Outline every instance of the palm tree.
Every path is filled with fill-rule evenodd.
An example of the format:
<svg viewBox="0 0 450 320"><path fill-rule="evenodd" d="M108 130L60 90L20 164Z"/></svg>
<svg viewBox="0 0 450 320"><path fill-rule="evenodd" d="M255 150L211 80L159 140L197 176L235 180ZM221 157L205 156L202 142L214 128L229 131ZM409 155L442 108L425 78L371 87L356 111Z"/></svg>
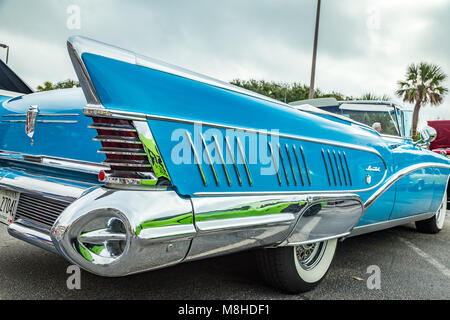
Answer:
<svg viewBox="0 0 450 320"><path fill-rule="evenodd" d="M405 81L398 81L398 85L399 89L396 91L396 95L402 98L404 102L413 103L415 104L413 115L413 136L415 136L417 131L418 118L420 109L422 105L429 103L433 106L436 106L442 103L444 95L448 92L448 88L443 87L442 83L447 77L440 67L434 64L430 64L423 62L409 65L405 77Z"/></svg>
<svg viewBox="0 0 450 320"><path fill-rule="evenodd" d="M364 94L361 97L356 99L357 100L378 101L389 101L392 99L387 95L385 94L381 96L368 92Z"/></svg>

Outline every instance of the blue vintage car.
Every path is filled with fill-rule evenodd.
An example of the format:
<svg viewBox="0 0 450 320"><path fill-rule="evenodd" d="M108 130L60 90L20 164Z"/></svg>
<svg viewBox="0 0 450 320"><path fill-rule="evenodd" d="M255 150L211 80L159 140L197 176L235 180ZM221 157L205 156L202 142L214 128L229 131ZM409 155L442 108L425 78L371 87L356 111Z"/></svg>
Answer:
<svg viewBox="0 0 450 320"><path fill-rule="evenodd" d="M273 286L292 293L310 290L323 279L331 264L339 239L413 222L421 232L437 233L444 225L450 166L450 160L411 141L411 112L396 104L383 102L339 102L333 99L303 101L288 105L211 78L121 49L82 37L71 37L68 42L68 50L82 88L27 94L0 92L0 219L12 236L56 253L93 274L110 277L124 276L190 261L254 248L262 275ZM422 144L430 143L432 137L424 131Z"/></svg>

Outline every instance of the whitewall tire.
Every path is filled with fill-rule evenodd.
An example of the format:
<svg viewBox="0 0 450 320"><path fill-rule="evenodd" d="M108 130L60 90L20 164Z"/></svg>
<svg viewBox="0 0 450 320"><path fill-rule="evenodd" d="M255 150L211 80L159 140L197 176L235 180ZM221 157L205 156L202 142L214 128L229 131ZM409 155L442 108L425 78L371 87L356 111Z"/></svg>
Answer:
<svg viewBox="0 0 450 320"><path fill-rule="evenodd" d="M416 222L416 228L421 232L433 234L440 232L443 229L445 222L447 207L447 193L446 191L442 202L440 207L434 216L428 219Z"/></svg>
<svg viewBox="0 0 450 320"><path fill-rule="evenodd" d="M319 284L325 277L331 265L336 249L338 240L334 239L323 242L292 247L285 247L273 249L266 249L258 251L258 267L263 278L271 285L286 292L294 294L311 290Z"/></svg>

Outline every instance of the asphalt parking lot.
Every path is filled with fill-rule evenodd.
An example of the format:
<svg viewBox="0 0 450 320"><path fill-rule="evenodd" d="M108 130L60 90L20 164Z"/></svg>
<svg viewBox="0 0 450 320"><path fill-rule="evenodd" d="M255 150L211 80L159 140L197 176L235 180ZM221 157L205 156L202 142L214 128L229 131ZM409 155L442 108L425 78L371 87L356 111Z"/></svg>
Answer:
<svg viewBox="0 0 450 320"><path fill-rule="evenodd" d="M81 290L68 290L66 284L68 275L66 271L69 264L61 257L14 239L8 235L4 226L0 226L0 299L250 299L296 299L300 300L321 299L450 299L450 215L448 210L445 229L437 235L430 235L418 233L412 224L349 239L339 244L338 250L331 269L326 278L314 291L300 295L288 295L275 290L265 285L259 277L252 253L242 253L183 264L170 268L122 278L101 278L83 271L81 275ZM377 265L381 271L381 289L368 289L367 282L368 277L367 268L372 265Z"/></svg>

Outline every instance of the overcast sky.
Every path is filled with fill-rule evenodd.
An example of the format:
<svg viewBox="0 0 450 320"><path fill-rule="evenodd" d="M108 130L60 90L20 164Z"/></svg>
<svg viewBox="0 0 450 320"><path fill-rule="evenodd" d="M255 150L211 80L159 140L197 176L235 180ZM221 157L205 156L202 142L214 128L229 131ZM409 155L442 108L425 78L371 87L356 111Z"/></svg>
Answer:
<svg viewBox="0 0 450 320"><path fill-rule="evenodd" d="M34 88L46 81L55 82L76 77L66 50L66 41L69 36L79 34L122 47L227 81L237 78L246 79L250 78L309 84L311 64L316 0L163 0L0 0L0 42L11 46L9 65L28 83ZM446 73L450 75L450 0L322 0L322 4L316 79L316 87L326 91L334 90L348 95L359 96L366 92L395 97L396 82L404 76L408 64L423 61L439 64ZM450 96L441 108L424 108L421 119L438 117L450 119ZM71 5L77 5L80 10L80 29L70 29L74 11L67 13ZM2 48L0 58L4 59L5 52Z"/></svg>

